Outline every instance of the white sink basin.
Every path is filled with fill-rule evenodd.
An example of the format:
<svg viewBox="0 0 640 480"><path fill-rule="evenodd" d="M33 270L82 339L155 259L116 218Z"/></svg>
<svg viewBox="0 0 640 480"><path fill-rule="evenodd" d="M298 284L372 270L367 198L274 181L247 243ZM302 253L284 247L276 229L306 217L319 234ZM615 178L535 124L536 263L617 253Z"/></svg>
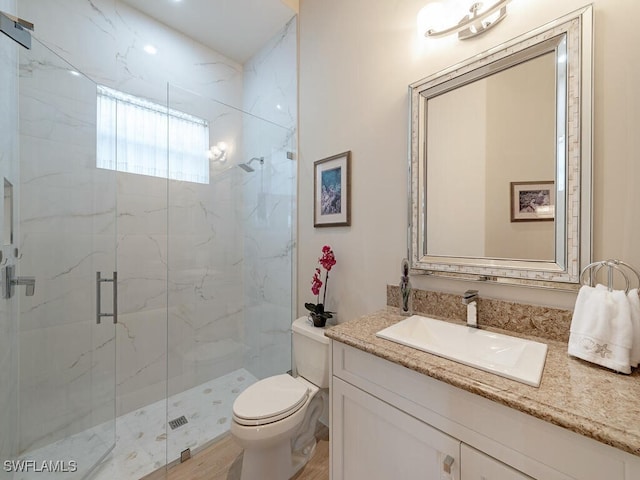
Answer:
<svg viewBox="0 0 640 480"><path fill-rule="evenodd" d="M548 348L546 344L500 334L421 316L414 315L394 325L377 332L376 336L452 360L473 367L533 386L539 387Z"/></svg>

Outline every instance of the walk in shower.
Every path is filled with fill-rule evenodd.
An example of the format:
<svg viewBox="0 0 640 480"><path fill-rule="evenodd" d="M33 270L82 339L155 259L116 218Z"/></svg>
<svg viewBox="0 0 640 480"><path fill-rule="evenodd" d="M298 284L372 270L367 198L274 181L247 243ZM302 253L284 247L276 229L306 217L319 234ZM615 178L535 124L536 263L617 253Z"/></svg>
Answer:
<svg viewBox="0 0 640 480"><path fill-rule="evenodd" d="M55 478L136 479L175 461L188 449L192 454L228 432L233 400L245 388L258 379L291 369L290 327L292 323L296 177L295 146L295 78L295 17L253 58L241 66L225 60L224 86L210 69L221 57L185 40L117 1L0 1L0 10L34 20L35 30L30 51L0 36L1 94L0 174L4 177L1 266L13 268L14 278L34 278L33 293L16 284L13 297L0 299L0 460L0 479L45 478L50 470ZM156 28L177 44L195 50L191 73L165 71L166 82L150 79L187 52L178 52L163 65L146 65L132 50L115 55L116 65L101 65L92 54L86 59L61 47L65 39L47 28L39 38L38 17L63 17L80 31L106 31L121 53L123 31L140 36L138 28ZM283 99L282 76L294 79Z"/></svg>

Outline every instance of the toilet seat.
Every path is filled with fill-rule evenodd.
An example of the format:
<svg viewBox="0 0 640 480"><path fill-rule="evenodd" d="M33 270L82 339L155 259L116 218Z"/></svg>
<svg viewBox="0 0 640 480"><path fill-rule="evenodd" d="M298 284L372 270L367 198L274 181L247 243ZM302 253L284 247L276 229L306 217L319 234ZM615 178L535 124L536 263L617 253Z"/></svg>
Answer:
<svg viewBox="0 0 640 480"><path fill-rule="evenodd" d="M256 426L272 423L283 419L293 414L303 406L309 397L310 390L306 385L287 374L281 374L261 380L250 386L238 396L233 405L233 418L239 425Z"/></svg>

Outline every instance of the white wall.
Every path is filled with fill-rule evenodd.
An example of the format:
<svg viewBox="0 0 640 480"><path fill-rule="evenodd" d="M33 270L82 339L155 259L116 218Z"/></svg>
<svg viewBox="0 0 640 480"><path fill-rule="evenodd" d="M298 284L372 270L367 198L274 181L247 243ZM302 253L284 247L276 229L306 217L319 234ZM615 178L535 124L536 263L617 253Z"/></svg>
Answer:
<svg viewBox="0 0 640 480"><path fill-rule="evenodd" d="M322 244L332 245L339 263L333 269L326 307L338 310L340 322L383 307L385 303L385 284L399 282L401 260L407 252L407 190L408 84L584 6L584 0L512 0L507 18L493 30L476 39L460 42L454 37L431 41L416 34L416 14L427 3L423 0L392 2L383 0L300 0L300 145L299 198L298 313L304 312L303 302L311 300L310 281ZM634 20L640 13L640 3L633 0L595 0L594 195L594 259L619 258L640 268L640 221L637 210L640 203L640 164L637 158L640 142L637 132L640 122L640 63L634 60L634 46L640 44L640 33ZM347 150L352 150L352 227L313 229L313 161ZM461 293L472 285L487 297L572 308L576 294L517 287L496 286L420 277L411 279L414 287Z"/></svg>

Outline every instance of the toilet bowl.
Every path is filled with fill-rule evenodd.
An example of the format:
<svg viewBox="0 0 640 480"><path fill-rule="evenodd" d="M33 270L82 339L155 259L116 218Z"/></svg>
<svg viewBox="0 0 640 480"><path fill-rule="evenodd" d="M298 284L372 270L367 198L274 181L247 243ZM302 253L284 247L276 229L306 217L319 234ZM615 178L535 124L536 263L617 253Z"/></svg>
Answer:
<svg viewBox="0 0 640 480"><path fill-rule="evenodd" d="M324 335L324 329L312 327L304 316L293 323L293 347L299 377L282 374L263 379L250 386L238 396L234 403L231 432L244 450L241 480L287 480L297 473L315 452L315 426L324 408L324 397L320 391L328 389L328 350L329 340Z"/></svg>
<svg viewBox="0 0 640 480"><path fill-rule="evenodd" d="M323 409L322 396L316 395L320 389L299 377L294 378L287 374L283 374L260 381L245 390L246 396L238 397L240 405L234 404L233 420L231 424L231 432L244 450L241 480L280 480L289 479L308 461L315 449L315 425Z"/></svg>

